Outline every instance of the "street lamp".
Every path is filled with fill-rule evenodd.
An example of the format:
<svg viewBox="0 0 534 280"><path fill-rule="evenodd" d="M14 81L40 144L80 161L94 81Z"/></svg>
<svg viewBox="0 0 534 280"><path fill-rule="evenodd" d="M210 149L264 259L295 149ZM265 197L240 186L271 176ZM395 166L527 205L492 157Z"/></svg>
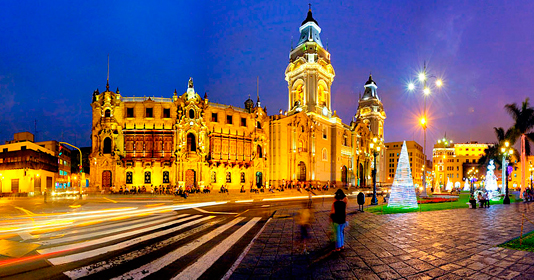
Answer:
<svg viewBox="0 0 534 280"><path fill-rule="evenodd" d="M472 196L474 193L474 183L475 179L477 179L478 174L479 170L474 167L472 167L468 172L468 178L471 184L471 190L470 192Z"/></svg>
<svg viewBox="0 0 534 280"><path fill-rule="evenodd" d="M376 159L380 151L381 147L380 148L380 143L377 143L378 140L375 136L372 143L370 143L370 150L372 150L374 158L374 167L372 172L373 180L373 196L371 201L371 205L377 205L378 203L376 185L376 180L377 166Z"/></svg>
<svg viewBox="0 0 534 280"><path fill-rule="evenodd" d="M501 147L501 152L503 156L502 162L503 166L503 187L505 187L505 196L503 200L503 204L510 204L509 194L508 185L508 181L507 174L508 176L507 168L508 160L506 160L507 157L512 155L513 154L513 150L510 146L509 142L507 140L504 144L504 147Z"/></svg>
<svg viewBox="0 0 534 280"><path fill-rule="evenodd" d="M424 170L424 166L426 165L426 155L424 151L424 155L423 172L422 185L423 189L421 194L419 195L422 197L428 197L426 187L427 186L426 181L426 170ZM425 116L424 116L420 119L420 123L423 129L424 133L424 150L426 146L426 135L427 121Z"/></svg>
<svg viewBox="0 0 534 280"><path fill-rule="evenodd" d="M426 67L426 61L422 72L418 74L418 81L423 84L423 93L424 105L423 116L421 119L421 125L423 126L424 134L424 143L423 152L425 164L426 164L426 136L427 118L426 103L426 99L431 93L430 87L427 87L427 81L430 77L436 79L436 86L439 88L443 86L443 81L435 76L433 75L428 75ZM423 172L423 191L420 196L423 197L427 197L426 172ZM409 83L408 88L411 91L415 90L415 83Z"/></svg>

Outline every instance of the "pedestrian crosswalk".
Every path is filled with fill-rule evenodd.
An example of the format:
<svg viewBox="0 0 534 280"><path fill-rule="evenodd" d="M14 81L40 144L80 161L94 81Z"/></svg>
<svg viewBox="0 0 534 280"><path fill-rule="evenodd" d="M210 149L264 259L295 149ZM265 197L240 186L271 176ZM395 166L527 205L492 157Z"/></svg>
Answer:
<svg viewBox="0 0 534 280"><path fill-rule="evenodd" d="M260 217L239 217L223 215L216 216L203 213L197 215L191 214L173 214L150 216L139 219L84 226L83 230L77 229L66 229L62 232L51 233L39 236L39 240L31 239L24 242L42 245L37 251L51 266L59 268L63 274L71 279L87 278L102 279L142 279L146 277L172 279L196 279L204 275L209 268L218 264L222 265L218 278L222 277L229 268L228 259L237 259L237 255L246 247L252 236L259 227ZM246 235L249 239L246 243L240 242Z"/></svg>

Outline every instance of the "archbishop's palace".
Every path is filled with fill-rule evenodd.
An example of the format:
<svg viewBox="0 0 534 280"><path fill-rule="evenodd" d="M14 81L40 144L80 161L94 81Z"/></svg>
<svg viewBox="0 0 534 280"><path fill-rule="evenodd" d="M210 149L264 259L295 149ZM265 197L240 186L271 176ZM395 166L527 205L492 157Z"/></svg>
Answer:
<svg viewBox="0 0 534 280"><path fill-rule="evenodd" d="M91 187L98 191L123 186L178 186L209 186L218 190L223 184L230 189L271 186L279 186L283 180L293 180L324 184L329 182L338 186L348 184L363 186L371 184L374 165L374 153L369 148L374 139L378 145L383 146L383 126L386 115L377 93L377 85L370 75L364 86L364 94L360 98L354 117L348 124L343 122L332 109L331 98L331 89L335 74L330 55L321 42L320 35L321 29L309 10L299 29L300 35L297 46L289 52L289 64L285 71L285 79L288 84L288 111L270 116L261 106L259 98L255 102L249 98L244 103L244 108L210 102L207 95L201 96L195 91L192 78L183 94L175 93L170 97L153 98L147 97L127 97L109 90L109 81L104 92L94 91L92 102L92 152L89 157L91 164L90 175ZM383 181L385 167L384 148L377 155L377 181Z"/></svg>

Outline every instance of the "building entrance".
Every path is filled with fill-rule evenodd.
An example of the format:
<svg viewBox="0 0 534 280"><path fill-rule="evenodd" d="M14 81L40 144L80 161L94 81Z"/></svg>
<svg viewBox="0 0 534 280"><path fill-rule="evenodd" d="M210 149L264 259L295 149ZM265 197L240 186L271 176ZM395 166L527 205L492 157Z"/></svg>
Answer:
<svg viewBox="0 0 534 280"><path fill-rule="evenodd" d="M112 184L112 174L110 170L104 170L102 174L102 190L106 191L106 192L110 191Z"/></svg>
<svg viewBox="0 0 534 280"><path fill-rule="evenodd" d="M305 163L301 161L298 166L298 181L306 181L306 167Z"/></svg>
<svg viewBox="0 0 534 280"><path fill-rule="evenodd" d="M347 168L348 167L344 166L342 168L341 176L341 180L343 185L346 186L348 182L347 179Z"/></svg>
<svg viewBox="0 0 534 280"><path fill-rule="evenodd" d="M258 188L262 187L262 172L257 172L256 175L256 185Z"/></svg>
<svg viewBox="0 0 534 280"><path fill-rule="evenodd" d="M188 187L193 187L195 186L196 178L196 173L194 170L190 169L185 172L185 186Z"/></svg>

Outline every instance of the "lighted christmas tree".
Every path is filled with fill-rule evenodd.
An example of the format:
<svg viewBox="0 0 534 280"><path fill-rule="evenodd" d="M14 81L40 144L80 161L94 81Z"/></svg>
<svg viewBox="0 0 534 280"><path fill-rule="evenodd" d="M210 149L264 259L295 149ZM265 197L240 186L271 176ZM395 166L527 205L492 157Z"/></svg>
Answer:
<svg viewBox="0 0 534 280"><path fill-rule="evenodd" d="M401 151L393 183L391 189L391 194L390 199L388 203L388 207L413 208L418 208L417 201L415 192L408 154L405 141L404 141Z"/></svg>
<svg viewBox="0 0 534 280"><path fill-rule="evenodd" d="M485 179L485 186L487 191L498 191L497 178L494 173L495 167L493 158L492 161L491 159L487 168L487 171Z"/></svg>
<svg viewBox="0 0 534 280"><path fill-rule="evenodd" d="M464 185L463 191L470 191L470 185L467 179L466 178Z"/></svg>
<svg viewBox="0 0 534 280"><path fill-rule="evenodd" d="M450 180L450 178L447 179L447 184L445 189L447 190L445 191L451 191L453 187L453 184Z"/></svg>

